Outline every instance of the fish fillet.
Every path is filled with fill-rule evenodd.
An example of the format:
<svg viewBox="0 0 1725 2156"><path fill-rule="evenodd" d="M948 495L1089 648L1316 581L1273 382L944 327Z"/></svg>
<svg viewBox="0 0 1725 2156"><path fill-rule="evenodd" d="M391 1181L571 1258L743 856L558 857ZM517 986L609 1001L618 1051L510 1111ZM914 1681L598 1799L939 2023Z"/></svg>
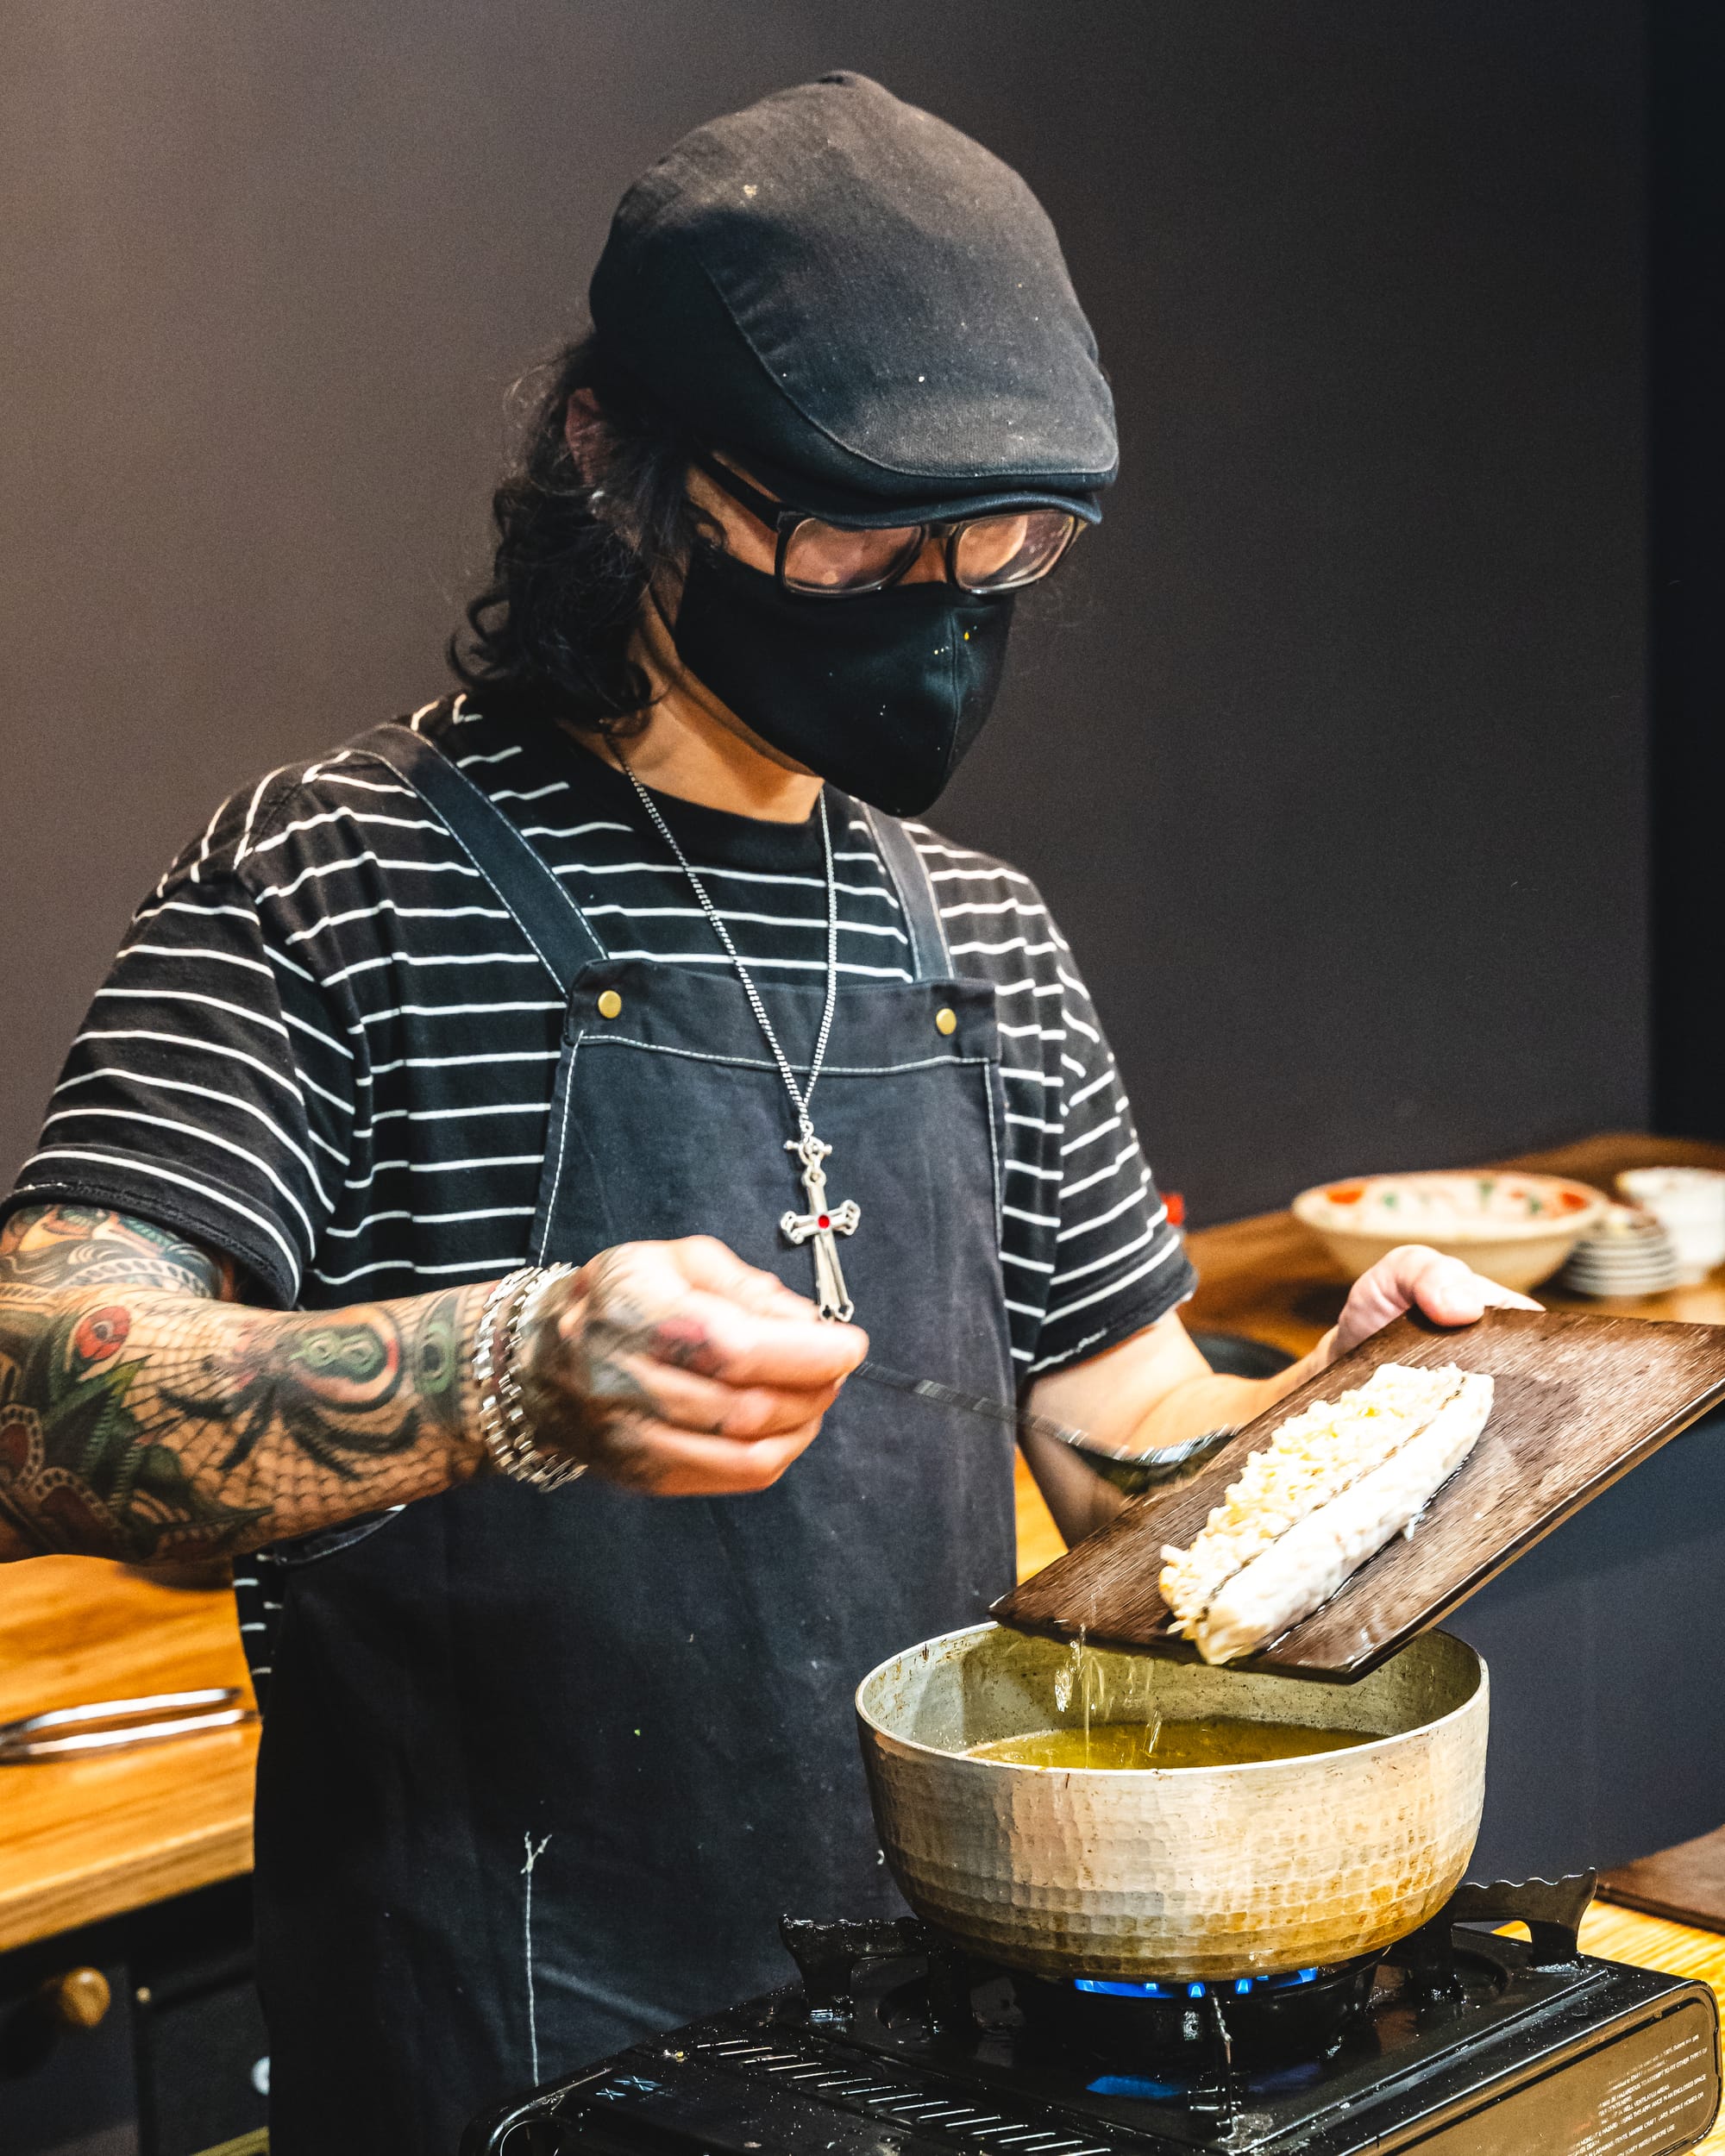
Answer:
<svg viewBox="0 0 1725 2156"><path fill-rule="evenodd" d="M1428 1372L1387 1363L1364 1386L1289 1419L1249 1462L1189 1549L1166 1548L1161 1589L1182 1632L1210 1663L1226 1662L1264 1646L1329 1598L1359 1564L1412 1522L1472 1449L1492 1410L1493 1380L1450 1366Z"/></svg>

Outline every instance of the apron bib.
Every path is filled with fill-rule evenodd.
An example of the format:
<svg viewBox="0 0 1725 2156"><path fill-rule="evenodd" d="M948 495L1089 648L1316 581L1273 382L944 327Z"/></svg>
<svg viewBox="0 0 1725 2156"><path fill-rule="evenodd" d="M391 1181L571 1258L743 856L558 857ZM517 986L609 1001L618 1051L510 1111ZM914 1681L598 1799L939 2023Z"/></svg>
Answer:
<svg viewBox="0 0 1725 2156"><path fill-rule="evenodd" d="M339 1531L317 1562L287 1565L257 1796L259 1961L271 2034L274 2156L444 2156L473 2113L643 2035L789 1979L775 1928L781 1914L868 1916L902 1910L876 1842L856 1739L852 1693L869 1668L910 1643L980 1618L1013 1578L1013 1444L1006 1429L859 1384L843 1393L811 1448L768 1492L722 1499L644 1497L589 1476L553 1495L489 1478L406 1508L371 1533ZM780 1235L780 1215L800 1204L790 1100L735 975L610 959L565 887L501 814L423 737L392 726L365 737L442 815L528 934L568 1002L530 1258L580 1261L619 1241L710 1233L807 1294L813 1260ZM862 1219L841 1256L858 1315L884 1362L1008 1401L1013 1388L999 1250L1001 1094L993 989L953 979L922 864L900 824L869 817L911 933L915 982L840 988L818 1101L833 1203L856 1199ZM757 984L794 1069L815 1038L825 990Z"/></svg>

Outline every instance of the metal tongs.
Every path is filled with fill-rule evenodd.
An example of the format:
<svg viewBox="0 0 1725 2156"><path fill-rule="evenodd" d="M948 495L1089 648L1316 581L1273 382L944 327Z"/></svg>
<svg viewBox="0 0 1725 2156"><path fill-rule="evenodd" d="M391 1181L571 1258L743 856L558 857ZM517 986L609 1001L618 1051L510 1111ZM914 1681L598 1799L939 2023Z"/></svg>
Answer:
<svg viewBox="0 0 1725 2156"><path fill-rule="evenodd" d="M221 1687L155 1695L133 1699L89 1703L44 1712L0 1726L0 1764L78 1756L129 1748L184 1735L238 1726L258 1719L239 1687Z"/></svg>
<svg viewBox="0 0 1725 2156"><path fill-rule="evenodd" d="M1172 1445L1142 1452L1105 1447L1084 1432L985 1396L969 1394L932 1379L912 1377L870 1359L865 1357L850 1376L1022 1431L1046 1435L1079 1454L1093 1470L1130 1497L1191 1476L1238 1433L1234 1426L1213 1429Z"/></svg>

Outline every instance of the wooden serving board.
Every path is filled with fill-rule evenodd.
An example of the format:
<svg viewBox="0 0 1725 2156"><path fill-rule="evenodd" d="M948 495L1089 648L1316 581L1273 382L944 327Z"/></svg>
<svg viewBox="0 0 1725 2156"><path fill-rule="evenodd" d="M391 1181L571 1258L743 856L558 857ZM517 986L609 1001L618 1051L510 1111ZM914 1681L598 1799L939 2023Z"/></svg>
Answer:
<svg viewBox="0 0 1725 2156"><path fill-rule="evenodd" d="M1561 1313L1493 1310L1473 1326L1444 1329L1419 1316L1401 1317L1247 1426L1189 1484L1131 1501L1117 1517L994 1605L995 1618L1024 1630L1195 1660L1196 1649L1165 1633L1170 1616L1157 1589L1164 1544L1189 1546L1245 1463L1284 1420L1315 1401L1334 1400L1388 1360L1424 1368L1452 1363L1495 1378L1493 1414L1467 1460L1433 1499L1409 1540L1399 1536L1358 1570L1330 1601L1245 1665L1279 1674L1346 1681L1366 1675L1725 1396L1725 1327Z"/></svg>
<svg viewBox="0 0 1725 2156"><path fill-rule="evenodd" d="M1703 1836L1659 1852L1600 1876L1596 1890L1603 1899L1685 1925L1725 1933L1725 1827Z"/></svg>

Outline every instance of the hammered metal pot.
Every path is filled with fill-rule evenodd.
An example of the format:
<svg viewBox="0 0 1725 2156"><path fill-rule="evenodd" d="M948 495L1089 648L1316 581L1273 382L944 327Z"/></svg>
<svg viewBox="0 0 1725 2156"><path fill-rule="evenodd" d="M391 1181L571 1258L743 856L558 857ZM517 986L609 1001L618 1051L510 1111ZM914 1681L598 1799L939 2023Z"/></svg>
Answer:
<svg viewBox="0 0 1725 2156"><path fill-rule="evenodd" d="M1044 1974L1199 1979L1278 1972L1338 1961L1389 1946L1433 1915L1461 1880L1476 1841L1483 1802L1488 1720L1488 1671L1470 1646L1440 1632L1424 1635L1370 1677L1344 1687L1089 1649L1078 1658L1063 1645L988 1623L930 1640L881 1664L859 1686L856 1703L874 1811L886 1858L910 1906L926 1921L1000 1962ZM1371 1732L1376 1741L1327 1754L1214 1768L1113 1771L1038 1768L962 1756L978 1743L1082 1721L1087 1700L1096 1721L1227 1715Z"/></svg>

